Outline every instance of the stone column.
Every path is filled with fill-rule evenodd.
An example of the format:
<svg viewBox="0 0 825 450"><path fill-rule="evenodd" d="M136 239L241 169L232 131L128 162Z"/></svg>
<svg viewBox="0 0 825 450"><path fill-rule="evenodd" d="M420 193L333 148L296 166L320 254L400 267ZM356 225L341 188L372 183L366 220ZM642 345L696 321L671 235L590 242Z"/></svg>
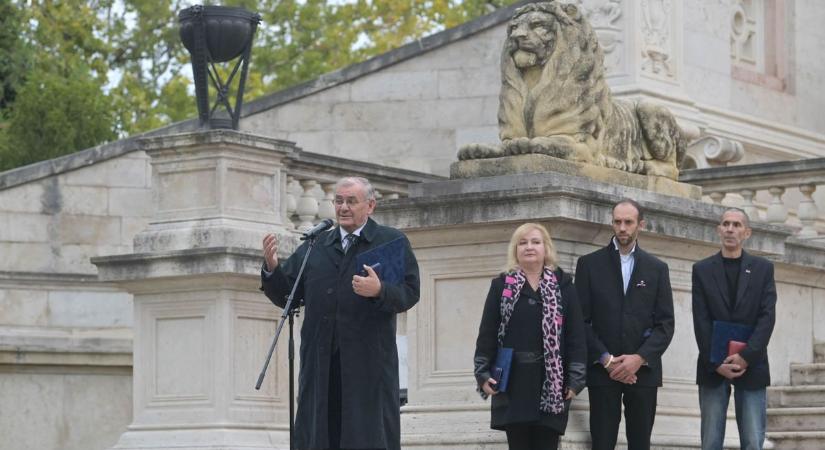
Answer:
<svg viewBox="0 0 825 450"><path fill-rule="evenodd" d="M287 376L283 346L275 354L262 390L253 389L280 313L258 290L261 260L260 242L266 231L282 234L283 252L290 253L297 244L283 222L286 210L283 159L295 149L291 143L233 131L217 130L145 139L142 143L152 162L155 212L148 228L134 238L134 254L94 258L101 280L114 282L134 295L135 321L134 340L133 421L114 449L261 449L288 448Z"/></svg>

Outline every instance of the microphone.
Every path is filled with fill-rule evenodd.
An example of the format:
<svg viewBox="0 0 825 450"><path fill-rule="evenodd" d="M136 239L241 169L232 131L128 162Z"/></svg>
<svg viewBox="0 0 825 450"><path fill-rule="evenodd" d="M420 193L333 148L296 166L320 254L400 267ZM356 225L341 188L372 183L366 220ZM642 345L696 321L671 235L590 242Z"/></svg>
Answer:
<svg viewBox="0 0 825 450"><path fill-rule="evenodd" d="M329 229L335 222L331 219L327 218L322 221L314 227L303 234L301 240L313 239L323 232Z"/></svg>

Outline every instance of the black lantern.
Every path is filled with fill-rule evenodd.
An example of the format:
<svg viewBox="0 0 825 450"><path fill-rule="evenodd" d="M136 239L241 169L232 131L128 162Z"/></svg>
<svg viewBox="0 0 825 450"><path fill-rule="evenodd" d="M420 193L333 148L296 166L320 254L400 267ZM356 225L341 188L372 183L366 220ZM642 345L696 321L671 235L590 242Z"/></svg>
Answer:
<svg viewBox="0 0 825 450"><path fill-rule="evenodd" d="M199 118L201 128L221 128L238 129L244 89L254 34L261 19L260 15L241 8L196 5L185 9L179 13L180 37L191 56ZM225 82L214 64L228 62L240 56ZM229 100L230 86L241 68L239 79L234 109ZM217 92L217 97L210 109L207 77L211 81ZM220 117L215 117L217 110L221 105L230 118L225 118L225 114L219 113Z"/></svg>

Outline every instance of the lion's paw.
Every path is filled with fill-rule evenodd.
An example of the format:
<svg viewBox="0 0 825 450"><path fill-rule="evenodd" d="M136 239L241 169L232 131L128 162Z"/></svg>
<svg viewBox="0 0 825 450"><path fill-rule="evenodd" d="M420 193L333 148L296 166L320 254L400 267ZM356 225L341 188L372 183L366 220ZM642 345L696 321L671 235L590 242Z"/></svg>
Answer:
<svg viewBox="0 0 825 450"><path fill-rule="evenodd" d="M500 146L492 144L469 144L460 148L458 154L458 160L463 161L463 160L480 159L493 158L503 156L503 151Z"/></svg>
<svg viewBox="0 0 825 450"><path fill-rule="evenodd" d="M531 152L530 143L530 139L525 137L519 137L517 138L511 139L503 141L502 145L503 149L503 153L506 155L515 155L526 154Z"/></svg>

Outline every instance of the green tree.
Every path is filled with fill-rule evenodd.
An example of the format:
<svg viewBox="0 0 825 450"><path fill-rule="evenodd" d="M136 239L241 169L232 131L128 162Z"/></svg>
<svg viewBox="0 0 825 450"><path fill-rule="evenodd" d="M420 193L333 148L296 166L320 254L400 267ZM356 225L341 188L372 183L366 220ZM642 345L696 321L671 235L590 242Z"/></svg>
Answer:
<svg viewBox="0 0 825 450"><path fill-rule="evenodd" d="M80 149L90 147L115 138L111 108L108 100L101 92L98 81L90 77L86 71L80 70L64 76L46 72L32 72L18 93L4 138L5 149L0 154L0 171L58 156Z"/></svg>
<svg viewBox="0 0 825 450"><path fill-rule="evenodd" d="M0 0L0 114L15 100L17 90L22 83L28 70L29 50L21 37L22 27L22 14L10 0ZM0 123L1 125L4 118L0 115Z"/></svg>
<svg viewBox="0 0 825 450"><path fill-rule="evenodd" d="M108 141L196 116L189 56L178 37L177 12L193 2L186 0L0 0L0 133L0 170L71 152ZM245 94L245 101L318 77L323 74L369 58L438 31L481 16L515 0L269 0L237 0L226 4L260 12L264 20L258 29Z"/></svg>

